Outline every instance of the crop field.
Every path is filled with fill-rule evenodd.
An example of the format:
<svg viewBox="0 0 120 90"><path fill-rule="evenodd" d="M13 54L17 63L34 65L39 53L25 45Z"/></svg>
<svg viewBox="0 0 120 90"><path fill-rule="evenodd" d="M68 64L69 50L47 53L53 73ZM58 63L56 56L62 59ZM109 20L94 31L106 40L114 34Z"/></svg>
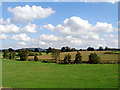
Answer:
<svg viewBox="0 0 120 90"><path fill-rule="evenodd" d="M51 63L32 62L26 61L7 60L2 60L2 85L3 87L12 88L117 88L118 86L118 64L75 64L67 65Z"/></svg>
<svg viewBox="0 0 120 90"><path fill-rule="evenodd" d="M111 52L109 51L80 51L80 52L82 56L82 60L84 61L88 61L90 53L94 53L95 52L101 59L102 60L118 60L118 54L103 54L106 52ZM71 56L71 60L75 60L75 56L77 52L61 52L60 57L61 61L62 59L63 61L65 54L70 54ZM50 54L47 55L45 54L37 57L40 59L53 59ZM33 59L35 57L33 56L29 56L29 59Z"/></svg>

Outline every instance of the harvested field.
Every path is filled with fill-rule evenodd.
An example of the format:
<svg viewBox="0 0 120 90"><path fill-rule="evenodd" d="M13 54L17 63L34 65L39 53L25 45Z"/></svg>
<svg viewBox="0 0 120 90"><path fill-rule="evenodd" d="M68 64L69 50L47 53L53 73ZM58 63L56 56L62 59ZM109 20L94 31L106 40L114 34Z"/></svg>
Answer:
<svg viewBox="0 0 120 90"><path fill-rule="evenodd" d="M82 60L84 61L88 61L90 53L94 53L95 52L101 59L102 60L118 60L118 54L103 54L106 52L111 52L109 51L80 51L80 52L82 56ZM75 58L75 56L77 52L76 51L74 52L61 52L60 57L61 60L63 60L65 55L68 54L72 55L71 56L71 60L74 60ZM48 55L43 55L37 57L40 59L53 59L49 53ZM34 56L30 56L27 58L32 59L34 58Z"/></svg>

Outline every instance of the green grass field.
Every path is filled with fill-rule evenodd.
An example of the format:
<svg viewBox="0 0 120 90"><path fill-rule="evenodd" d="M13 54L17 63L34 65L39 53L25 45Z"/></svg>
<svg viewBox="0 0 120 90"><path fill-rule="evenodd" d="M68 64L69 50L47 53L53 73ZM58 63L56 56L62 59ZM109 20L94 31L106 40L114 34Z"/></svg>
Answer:
<svg viewBox="0 0 120 90"><path fill-rule="evenodd" d="M51 63L32 62L24 61L7 60L3 60L2 65L3 72L2 73L2 83L3 87L20 88L117 88L118 86L118 64L81 64L67 65Z"/></svg>

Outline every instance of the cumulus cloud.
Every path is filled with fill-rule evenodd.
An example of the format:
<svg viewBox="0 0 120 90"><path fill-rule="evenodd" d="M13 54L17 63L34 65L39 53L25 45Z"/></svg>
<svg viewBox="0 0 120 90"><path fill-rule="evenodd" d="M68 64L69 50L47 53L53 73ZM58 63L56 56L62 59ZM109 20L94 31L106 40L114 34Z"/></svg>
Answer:
<svg viewBox="0 0 120 90"><path fill-rule="evenodd" d="M41 40L50 41L54 41L58 40L58 37L54 36L55 35L50 35L42 34L40 37Z"/></svg>
<svg viewBox="0 0 120 90"><path fill-rule="evenodd" d="M25 46L27 44L23 42L18 42L19 45Z"/></svg>
<svg viewBox="0 0 120 90"><path fill-rule="evenodd" d="M113 34L110 34L114 32L114 26L113 28L112 24L109 24L105 22L98 22L94 25L90 24L87 20L84 20L79 17L74 16L70 18L64 20L62 24L58 24L57 26L54 26L50 24L41 26L43 28L41 29L46 28L54 32L57 32L57 36L55 35L44 35L46 34L41 35L39 39L37 40L39 41L41 40L45 42L47 46L57 47L60 48L62 46L67 46L79 48L87 48L88 46L92 46L96 48L98 48L100 46L104 46L104 47L108 45L109 47L110 45L110 44L106 38L104 39L105 36L106 37L112 37L111 40L116 39ZM51 25L54 28L50 28ZM103 37L100 36L102 35L104 36L104 37ZM112 45L114 46L117 44ZM103 35L103 34L105 34L107 35Z"/></svg>
<svg viewBox="0 0 120 90"><path fill-rule="evenodd" d="M26 36L28 35L24 33L20 33L22 34L15 35L14 34L11 38L17 41L30 41L30 37Z"/></svg>
<svg viewBox="0 0 120 90"><path fill-rule="evenodd" d="M13 24L9 24L7 25L0 25L0 33L19 33L20 32L19 29L21 29L17 26Z"/></svg>
<svg viewBox="0 0 120 90"><path fill-rule="evenodd" d="M0 24L10 24L10 18L9 18L5 21L4 22L3 18L0 19Z"/></svg>
<svg viewBox="0 0 120 90"><path fill-rule="evenodd" d="M34 20L35 19L41 18L45 18L51 15L52 14L56 13L55 12L52 8L43 8L40 6L33 5L31 8L29 5L26 5L22 7L20 6L13 8L10 7L7 9L15 15L13 17L12 20L15 24L16 23L20 22L18 23L23 22L21 23L26 22L30 22Z"/></svg>
<svg viewBox="0 0 120 90"><path fill-rule="evenodd" d="M44 25L39 28L41 29L46 28L50 30L54 30L55 27L51 24L46 24L48 25Z"/></svg>
<svg viewBox="0 0 120 90"><path fill-rule="evenodd" d="M4 40L7 39L8 35L2 34L0 35L0 39Z"/></svg>
<svg viewBox="0 0 120 90"><path fill-rule="evenodd" d="M36 27L36 25L34 24L27 24L29 25L24 26L21 30L28 33L34 33L38 31L35 31Z"/></svg>
<svg viewBox="0 0 120 90"><path fill-rule="evenodd" d="M52 31L57 31L63 35L74 35L76 36L81 35L81 37L86 38L90 37L89 38L99 39L99 34L109 33L113 32L114 28L113 29L112 24L110 24L103 22L105 23L101 22L97 22L97 24L95 25L90 24L87 20L84 20L79 17L74 16L72 17L68 18L70 19L65 19L63 22L63 24L59 24L56 26L54 26L50 24L41 26L42 27L46 28ZM52 28L48 27L50 26L54 27Z"/></svg>

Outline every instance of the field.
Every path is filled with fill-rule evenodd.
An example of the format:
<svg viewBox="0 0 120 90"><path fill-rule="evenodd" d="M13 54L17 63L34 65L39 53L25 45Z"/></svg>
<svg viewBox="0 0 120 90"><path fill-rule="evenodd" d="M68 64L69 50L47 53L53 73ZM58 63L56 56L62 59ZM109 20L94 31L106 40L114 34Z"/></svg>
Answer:
<svg viewBox="0 0 120 90"><path fill-rule="evenodd" d="M3 71L2 74L2 85L3 87L20 88L117 88L118 86L118 64L81 64L67 65L51 63L32 62L26 61L5 60L4 61L3 59L2 66Z"/></svg>
<svg viewBox="0 0 120 90"><path fill-rule="evenodd" d="M103 54L106 52L111 52L109 51L80 51L80 52L82 56L82 60L84 61L88 61L90 53L94 53L95 52L101 59L102 60L118 60L118 54ZM75 60L75 56L77 52L65 52L61 52L60 57L61 60L63 60L66 53L67 55L69 53L71 56L71 60ZM53 59L50 54L47 55L45 54L37 57L40 59ZM33 59L35 57L33 56L29 56L29 59Z"/></svg>

